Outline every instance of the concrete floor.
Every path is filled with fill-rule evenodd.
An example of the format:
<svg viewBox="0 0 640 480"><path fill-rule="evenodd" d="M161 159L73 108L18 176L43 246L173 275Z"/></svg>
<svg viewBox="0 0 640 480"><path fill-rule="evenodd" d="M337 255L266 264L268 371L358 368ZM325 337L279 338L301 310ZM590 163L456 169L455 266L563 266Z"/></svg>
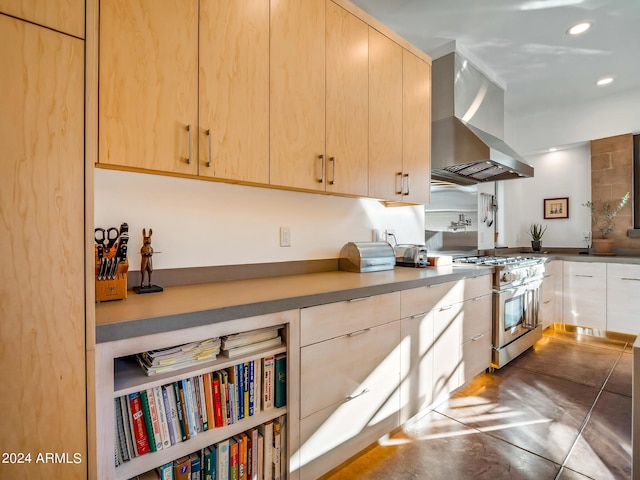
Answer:
<svg viewBox="0 0 640 480"><path fill-rule="evenodd" d="M415 417L397 433L325 478L332 480L387 480L432 479L442 480L491 479L574 480L590 478L599 480L631 478L631 435L632 341L604 339L551 330L546 332L539 342L505 367L491 374L482 374L456 392L444 403Z"/></svg>

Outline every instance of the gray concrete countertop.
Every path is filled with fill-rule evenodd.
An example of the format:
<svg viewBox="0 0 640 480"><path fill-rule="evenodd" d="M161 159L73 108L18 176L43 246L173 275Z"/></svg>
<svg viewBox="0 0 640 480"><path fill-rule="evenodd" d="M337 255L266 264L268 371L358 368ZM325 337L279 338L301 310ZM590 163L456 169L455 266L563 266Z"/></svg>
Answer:
<svg viewBox="0 0 640 480"><path fill-rule="evenodd" d="M358 273L335 271L256 279L167 287L164 292L140 295L130 292L127 299L96 304L96 342L101 343L248 317L381 294L413 288L491 274L494 268L485 266L452 266L418 268L400 267L382 272Z"/></svg>
<svg viewBox="0 0 640 480"><path fill-rule="evenodd" d="M614 256L603 256L591 254L565 253L554 253L553 250L548 251L550 252L518 254L519 255L547 257L550 260L561 260L579 262L617 263L634 264L640 264L640 257L636 256L612 255Z"/></svg>

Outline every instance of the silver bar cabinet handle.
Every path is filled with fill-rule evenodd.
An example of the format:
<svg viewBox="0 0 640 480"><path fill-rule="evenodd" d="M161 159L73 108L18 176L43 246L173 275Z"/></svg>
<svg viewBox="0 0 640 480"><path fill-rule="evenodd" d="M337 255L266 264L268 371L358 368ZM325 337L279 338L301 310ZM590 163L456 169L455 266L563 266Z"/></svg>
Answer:
<svg viewBox="0 0 640 480"><path fill-rule="evenodd" d="M191 164L192 158L192 126L190 123L188 126L187 124L188 140L188 156L186 160L187 164Z"/></svg>
<svg viewBox="0 0 640 480"><path fill-rule="evenodd" d="M335 168L336 160L333 156L329 158L329 162L331 163L332 167L332 178L329 182L329 184L334 185L335 183Z"/></svg>
<svg viewBox="0 0 640 480"><path fill-rule="evenodd" d="M403 194L408 195L409 195L410 191L410 175L409 173L405 173L402 177L406 178L406 192ZM404 181L403 182L404 184Z"/></svg>
<svg viewBox="0 0 640 480"><path fill-rule="evenodd" d="M324 183L325 179L325 157L322 153L318 158L320 160L321 166L321 174L319 179L318 180L319 183Z"/></svg>

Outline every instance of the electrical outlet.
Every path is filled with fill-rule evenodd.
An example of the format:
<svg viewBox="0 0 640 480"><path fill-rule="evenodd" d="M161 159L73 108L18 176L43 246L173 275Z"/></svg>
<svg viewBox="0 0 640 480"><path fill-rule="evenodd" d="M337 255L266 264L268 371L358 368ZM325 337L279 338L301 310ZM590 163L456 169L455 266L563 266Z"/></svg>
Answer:
<svg viewBox="0 0 640 480"><path fill-rule="evenodd" d="M385 232L385 241L394 245L397 244L397 240L395 236L395 230L393 229L386 229Z"/></svg>
<svg viewBox="0 0 640 480"><path fill-rule="evenodd" d="M280 246L283 247L290 247L291 245L291 232L290 227L286 226L282 226L281 228L280 226Z"/></svg>
<svg viewBox="0 0 640 480"><path fill-rule="evenodd" d="M376 242L380 242L384 241L384 237L382 231L379 229L373 229L372 232L372 241Z"/></svg>

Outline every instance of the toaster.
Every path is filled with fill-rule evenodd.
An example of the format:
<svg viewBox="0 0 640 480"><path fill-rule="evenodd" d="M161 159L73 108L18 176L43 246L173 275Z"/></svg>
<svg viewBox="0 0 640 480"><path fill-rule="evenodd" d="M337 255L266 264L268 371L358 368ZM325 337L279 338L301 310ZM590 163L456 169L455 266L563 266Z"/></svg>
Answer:
<svg viewBox="0 0 640 480"><path fill-rule="evenodd" d="M396 265L414 267L425 267L429 265L427 254L427 248L423 245L398 245L394 247L395 253Z"/></svg>

